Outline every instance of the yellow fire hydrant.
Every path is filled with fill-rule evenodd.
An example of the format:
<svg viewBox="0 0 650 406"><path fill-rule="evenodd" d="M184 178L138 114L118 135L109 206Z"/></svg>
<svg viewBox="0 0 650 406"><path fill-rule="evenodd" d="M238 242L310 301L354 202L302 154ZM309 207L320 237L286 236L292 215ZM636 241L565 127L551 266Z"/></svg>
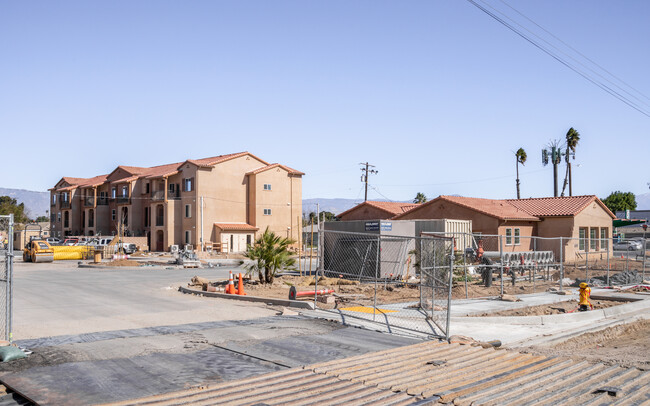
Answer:
<svg viewBox="0 0 650 406"><path fill-rule="evenodd" d="M579 311L587 311L594 308L590 301L591 288L587 285L589 284L582 282L584 283L580 283L579 296Z"/></svg>

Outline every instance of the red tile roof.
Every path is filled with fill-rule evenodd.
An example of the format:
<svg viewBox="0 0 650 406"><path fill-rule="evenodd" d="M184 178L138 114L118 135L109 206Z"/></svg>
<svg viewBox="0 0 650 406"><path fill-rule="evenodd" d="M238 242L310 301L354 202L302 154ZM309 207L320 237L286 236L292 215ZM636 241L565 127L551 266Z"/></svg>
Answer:
<svg viewBox="0 0 650 406"><path fill-rule="evenodd" d="M516 207L532 215L540 217L565 216L574 216L578 214L588 206L595 201L613 218L616 216L594 195L586 195L584 196L558 197L519 199L510 199L506 201Z"/></svg>
<svg viewBox="0 0 650 406"><path fill-rule="evenodd" d="M260 228L247 224L248 223L214 223L214 227L215 226L219 228L223 231L256 231Z"/></svg>
<svg viewBox="0 0 650 406"><path fill-rule="evenodd" d="M366 205L371 206L384 211L394 216L402 214L416 207L420 206L420 204L413 203L395 202L373 201L366 201L359 204L339 214L337 217L341 217L353 211Z"/></svg>
<svg viewBox="0 0 650 406"><path fill-rule="evenodd" d="M454 203L474 210L492 217L495 217L502 220L525 220L536 221L540 219L510 204L505 200L501 200L452 196L441 196L431 202L441 199L449 201Z"/></svg>
<svg viewBox="0 0 650 406"><path fill-rule="evenodd" d="M262 162L268 165L267 162L245 151L245 152L223 155L212 157L200 159L189 159L179 165L179 167L186 162L194 164L200 167L211 167L219 163L232 159L247 155L249 155Z"/></svg>
<svg viewBox="0 0 650 406"><path fill-rule="evenodd" d="M253 174L257 174L278 167L283 169L289 173L291 174L298 175L305 175L304 173L284 165L278 163L274 163L257 169L249 172L247 173L248 175Z"/></svg>
<svg viewBox="0 0 650 406"><path fill-rule="evenodd" d="M541 217L566 216L574 216L578 214L590 204L595 201L613 218L616 216L595 196L552 197L542 198L518 199L504 199L506 200L476 198L456 196L440 196L420 206L423 207L441 200L445 200L489 216L497 218L501 220L514 220L539 221ZM404 215L398 215L393 219L399 219ZM413 208L410 212L411 213L421 208Z"/></svg>

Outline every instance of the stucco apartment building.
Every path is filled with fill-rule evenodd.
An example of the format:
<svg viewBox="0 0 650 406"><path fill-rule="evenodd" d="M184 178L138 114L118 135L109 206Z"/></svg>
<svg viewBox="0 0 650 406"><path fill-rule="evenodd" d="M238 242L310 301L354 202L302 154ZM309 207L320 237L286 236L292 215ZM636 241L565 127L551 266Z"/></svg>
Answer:
<svg viewBox="0 0 650 406"><path fill-rule="evenodd" d="M503 236L502 248L504 252L514 252L538 250L554 251L557 258L560 254L559 239L547 240L529 238L534 237L552 238L563 237L562 255L565 260L569 261L579 258L585 253L606 256L609 247L605 240L612 237L612 221L616 216L595 196L581 196L499 200L454 196L439 196L439 197L394 217L393 220L422 219L448 219L471 220L473 232L479 234ZM487 248L499 250L499 246L491 246Z"/></svg>
<svg viewBox="0 0 650 406"><path fill-rule="evenodd" d="M51 190L51 229L54 236L79 235L111 235L116 233L118 224L123 223L127 234L135 236L146 236L151 251L165 251L172 245L201 247L202 243L220 243L230 252L242 252L254 239L256 234L268 228L279 235L297 240L300 229L291 226L298 223L302 210L302 177L304 173L280 164L271 164L248 152L237 153L150 167L119 166L109 174L88 178L62 177Z"/></svg>

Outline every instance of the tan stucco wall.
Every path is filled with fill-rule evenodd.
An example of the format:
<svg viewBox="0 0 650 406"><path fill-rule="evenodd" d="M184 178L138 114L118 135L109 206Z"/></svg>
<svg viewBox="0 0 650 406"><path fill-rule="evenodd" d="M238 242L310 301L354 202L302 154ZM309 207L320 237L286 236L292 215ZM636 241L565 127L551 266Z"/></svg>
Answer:
<svg viewBox="0 0 650 406"><path fill-rule="evenodd" d="M302 225L300 221L302 214L302 185L300 176L293 176L281 168L274 168L251 176L255 180L251 182L251 188L255 185L250 195L254 197L250 204L254 209L254 221L251 225L258 227L261 234L266 228L283 237L288 237L297 242ZM264 184L271 184L271 190L264 190ZM271 209L271 215L264 215L264 209Z"/></svg>

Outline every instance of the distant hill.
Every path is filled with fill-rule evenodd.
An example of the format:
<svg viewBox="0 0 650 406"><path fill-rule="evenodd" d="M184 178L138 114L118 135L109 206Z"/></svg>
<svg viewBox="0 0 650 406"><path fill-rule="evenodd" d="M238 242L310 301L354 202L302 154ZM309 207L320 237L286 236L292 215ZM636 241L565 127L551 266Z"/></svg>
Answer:
<svg viewBox="0 0 650 406"><path fill-rule="evenodd" d="M34 219L39 216L45 216L47 210L49 210L49 192L41 192L17 189L0 188L0 196L9 196L17 200L18 203L24 203L28 217Z"/></svg>

